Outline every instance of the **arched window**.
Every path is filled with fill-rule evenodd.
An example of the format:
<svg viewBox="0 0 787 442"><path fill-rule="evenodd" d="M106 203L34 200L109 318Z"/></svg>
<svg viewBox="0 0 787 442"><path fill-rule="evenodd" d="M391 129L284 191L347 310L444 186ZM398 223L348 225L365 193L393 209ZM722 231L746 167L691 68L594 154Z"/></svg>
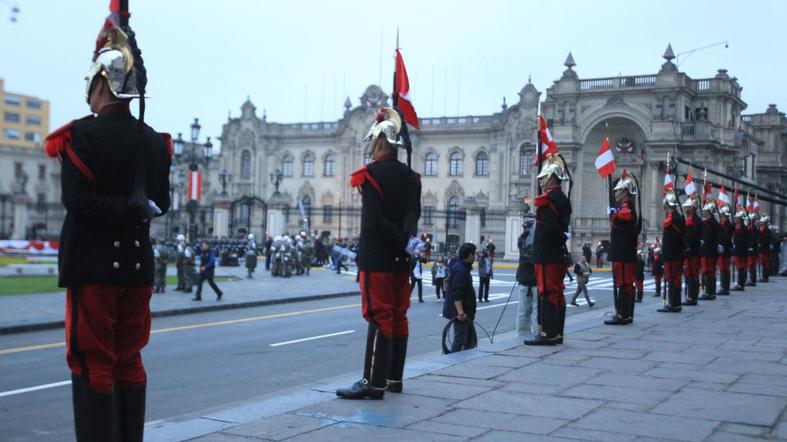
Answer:
<svg viewBox="0 0 787 442"><path fill-rule="evenodd" d="M426 155L425 159L424 174L427 176L437 176L437 155L433 152L431 152Z"/></svg>
<svg viewBox="0 0 787 442"><path fill-rule="evenodd" d="M335 157L333 154L329 154L325 159L324 171L324 175L328 177L330 177L334 176L335 172Z"/></svg>
<svg viewBox="0 0 787 442"><path fill-rule="evenodd" d="M241 178L250 178L251 174L251 154L249 150L244 150L241 155L241 166L240 170Z"/></svg>
<svg viewBox="0 0 787 442"><path fill-rule="evenodd" d="M449 164L449 176L458 176L462 175L462 156L460 152L455 152L450 155Z"/></svg>
<svg viewBox="0 0 787 442"><path fill-rule="evenodd" d="M293 162L293 158L290 154L286 154L282 161L282 175L285 177L290 177L292 176Z"/></svg>
<svg viewBox="0 0 787 442"><path fill-rule="evenodd" d="M310 196L306 195L304 195L301 199L303 207L307 222L307 225L311 226L311 211L312 207L311 200Z"/></svg>
<svg viewBox="0 0 787 442"><path fill-rule="evenodd" d="M476 176L489 176L489 155L484 151L480 151L476 156L476 165L475 172Z"/></svg>
<svg viewBox="0 0 787 442"><path fill-rule="evenodd" d="M308 154L304 157L303 164L303 176L310 177L314 176L314 158L312 154Z"/></svg>
<svg viewBox="0 0 787 442"><path fill-rule="evenodd" d="M523 175L530 173L531 167L532 162L529 154L528 153L528 148L522 147L519 152L519 173Z"/></svg>
<svg viewBox="0 0 787 442"><path fill-rule="evenodd" d="M458 220L459 200L457 196L451 196L448 201L448 207L447 214L448 228L458 228Z"/></svg>

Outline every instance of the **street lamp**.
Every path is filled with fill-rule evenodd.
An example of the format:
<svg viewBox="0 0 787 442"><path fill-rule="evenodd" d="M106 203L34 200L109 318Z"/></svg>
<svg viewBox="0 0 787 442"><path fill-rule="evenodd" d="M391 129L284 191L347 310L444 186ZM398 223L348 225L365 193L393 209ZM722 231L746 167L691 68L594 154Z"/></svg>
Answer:
<svg viewBox="0 0 787 442"><path fill-rule="evenodd" d="M227 195L227 191L226 190L227 186L231 180L231 174L228 173L226 169L224 169L219 173L219 177L220 183L222 187L222 195L226 196Z"/></svg>
<svg viewBox="0 0 787 442"><path fill-rule="evenodd" d="M174 160L175 164L187 167L189 171L196 173L202 165L206 170L213 156L213 146L209 136L205 143L200 146L198 143L201 127L199 123L198 118L194 118L194 122L190 125L190 131L191 139L189 144L182 138L182 133L178 133L178 137L173 140ZM189 235L192 242L196 237L197 232L196 219L196 214L198 207L197 201L189 199L186 207L189 214ZM186 172L181 168L178 172L177 177L181 183L186 181Z"/></svg>
<svg viewBox="0 0 787 442"><path fill-rule="evenodd" d="M273 185L274 185L275 189L274 195L278 194L279 192L279 187L283 178L283 174L281 170L277 169L274 173L270 173L270 180Z"/></svg>

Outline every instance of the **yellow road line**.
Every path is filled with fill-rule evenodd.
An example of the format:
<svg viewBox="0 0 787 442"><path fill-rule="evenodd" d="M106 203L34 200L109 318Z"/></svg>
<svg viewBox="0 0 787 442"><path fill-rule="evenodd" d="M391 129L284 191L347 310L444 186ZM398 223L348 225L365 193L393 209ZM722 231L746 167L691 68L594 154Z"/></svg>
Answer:
<svg viewBox="0 0 787 442"><path fill-rule="evenodd" d="M266 315L230 320L210 322L183 326L165 328L152 330L150 334L166 333L190 330L236 324L264 320L274 319L316 313L352 308L360 307L362 304L348 304L337 306L329 307ZM65 342L51 343L4 349L0 350L0 355L4 355L25 352L55 348L65 347Z"/></svg>

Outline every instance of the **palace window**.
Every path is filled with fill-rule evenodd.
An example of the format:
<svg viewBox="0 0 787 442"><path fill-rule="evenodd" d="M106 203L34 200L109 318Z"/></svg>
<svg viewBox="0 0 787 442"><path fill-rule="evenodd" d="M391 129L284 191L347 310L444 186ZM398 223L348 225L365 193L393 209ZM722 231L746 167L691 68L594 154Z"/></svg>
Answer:
<svg viewBox="0 0 787 442"><path fill-rule="evenodd" d="M437 159L437 155L433 152L431 152L426 155L425 159L424 174L427 176L437 176L437 166L438 168Z"/></svg>
<svg viewBox="0 0 787 442"><path fill-rule="evenodd" d="M476 170L475 172L476 176L489 176L489 155L484 151L482 151L477 154L476 159Z"/></svg>
<svg viewBox="0 0 787 442"><path fill-rule="evenodd" d="M308 177L314 177L314 158L312 154L307 154L303 161L303 176Z"/></svg>
<svg viewBox="0 0 787 442"><path fill-rule="evenodd" d="M458 221L459 199L455 196L451 196L448 201L447 222L449 229L453 229L458 228Z"/></svg>
<svg viewBox="0 0 787 442"><path fill-rule="evenodd" d="M528 148L522 147L519 152L519 173L523 175L530 173L531 168L531 164L530 157L528 153Z"/></svg>
<svg viewBox="0 0 787 442"><path fill-rule="evenodd" d="M241 155L241 178L250 178L251 174L251 154L249 150L244 150Z"/></svg>
<svg viewBox="0 0 787 442"><path fill-rule="evenodd" d="M285 177L290 177L292 176L293 162L293 158L290 154L286 154L282 161L282 175Z"/></svg>
<svg viewBox="0 0 787 442"><path fill-rule="evenodd" d="M35 99L27 99L27 107L33 109L41 109L42 105L40 100Z"/></svg>
<svg viewBox="0 0 787 442"><path fill-rule="evenodd" d="M325 161L324 175L328 177L331 177L335 175L335 156L332 154L328 154L330 155L326 156Z"/></svg>
<svg viewBox="0 0 787 442"><path fill-rule="evenodd" d="M5 112L4 119L6 122L15 123L19 123L20 121L20 115L19 113Z"/></svg>
<svg viewBox="0 0 787 442"><path fill-rule="evenodd" d="M424 205L422 214L423 224L426 225L433 225L434 209L434 207L430 206L425 206Z"/></svg>
<svg viewBox="0 0 787 442"><path fill-rule="evenodd" d="M323 209L323 222L327 224L331 224L332 223L333 211L333 207L329 205L325 205Z"/></svg>
<svg viewBox="0 0 787 442"><path fill-rule="evenodd" d="M450 155L449 164L449 176L458 176L462 175L462 156L460 152L455 152Z"/></svg>
<svg viewBox="0 0 787 442"><path fill-rule="evenodd" d="M27 125L31 125L40 126L41 124L41 117L36 115L29 115L27 116L26 117L26 123Z"/></svg>

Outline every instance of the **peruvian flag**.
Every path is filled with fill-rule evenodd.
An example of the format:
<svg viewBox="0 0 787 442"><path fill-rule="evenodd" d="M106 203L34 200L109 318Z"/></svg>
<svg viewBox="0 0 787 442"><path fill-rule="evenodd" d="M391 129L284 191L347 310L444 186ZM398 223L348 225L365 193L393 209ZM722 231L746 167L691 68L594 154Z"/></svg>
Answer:
<svg viewBox="0 0 787 442"><path fill-rule="evenodd" d="M734 195L734 199L736 202L736 211L744 209L745 204L743 195L741 195L739 191L736 186Z"/></svg>
<svg viewBox="0 0 787 442"><path fill-rule="evenodd" d="M665 174L664 181L663 190L663 194L665 195L670 191L674 191L674 184L668 169L667 169Z"/></svg>
<svg viewBox="0 0 787 442"><path fill-rule="evenodd" d="M753 200L751 197L751 195L747 195L747 203L746 208L747 212L752 212L754 208L753 205Z"/></svg>
<svg viewBox="0 0 787 442"><path fill-rule="evenodd" d="M729 196L726 192L725 187L726 186L722 185L718 196L718 205L722 206L725 205L731 205L731 201Z"/></svg>
<svg viewBox="0 0 787 442"><path fill-rule="evenodd" d="M396 49L395 73L394 78L394 105L401 111L405 121L417 129L420 129L418 117L412 103L410 92L409 80L403 59L399 49Z"/></svg>
<svg viewBox="0 0 787 442"><path fill-rule="evenodd" d="M610 148L608 139L606 136L603 141L598 155L595 161L595 166L602 178L605 178L611 174L616 168L614 156Z"/></svg>
<svg viewBox="0 0 787 442"><path fill-rule="evenodd" d="M202 172L196 171L189 171L188 176L188 193L189 199L199 202L201 198L201 178Z"/></svg>
<svg viewBox="0 0 787 442"><path fill-rule="evenodd" d="M686 178L684 191L687 196L696 196L696 187L694 183L693 178L690 171L689 171Z"/></svg>
<svg viewBox="0 0 787 442"><path fill-rule="evenodd" d="M759 213L760 209L759 200L758 202L758 197L755 195L753 203L753 210L757 213Z"/></svg>
<svg viewBox="0 0 787 442"><path fill-rule="evenodd" d="M557 154L559 153L558 149L545 120L542 115L539 115L539 126L537 147L537 151L534 160L534 164L538 164L539 156L539 151L543 161L547 154Z"/></svg>
<svg viewBox="0 0 787 442"><path fill-rule="evenodd" d="M704 197L703 195L704 202L710 201L714 201L714 197L712 193L712 188L710 183L706 181L704 185Z"/></svg>

